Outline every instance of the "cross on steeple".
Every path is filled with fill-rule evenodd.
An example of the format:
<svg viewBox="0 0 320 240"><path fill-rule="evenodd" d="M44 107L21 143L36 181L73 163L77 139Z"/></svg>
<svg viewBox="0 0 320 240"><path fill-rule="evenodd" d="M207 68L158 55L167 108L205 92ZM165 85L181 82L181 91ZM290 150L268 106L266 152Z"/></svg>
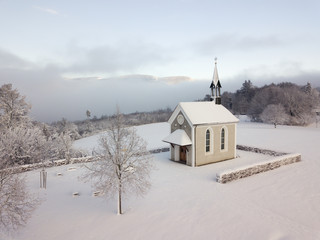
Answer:
<svg viewBox="0 0 320 240"><path fill-rule="evenodd" d="M217 59L215 56L215 65L214 69L213 78L210 86L211 90L211 96L210 100L213 101L215 100L216 105L217 104L221 104L221 95L220 91L221 85L218 74L217 65ZM214 90L215 88L215 92Z"/></svg>

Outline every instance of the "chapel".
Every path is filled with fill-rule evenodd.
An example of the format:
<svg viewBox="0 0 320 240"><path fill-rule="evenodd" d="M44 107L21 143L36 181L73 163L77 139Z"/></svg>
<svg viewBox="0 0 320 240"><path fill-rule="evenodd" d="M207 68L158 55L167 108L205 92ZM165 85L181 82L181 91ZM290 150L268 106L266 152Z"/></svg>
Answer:
<svg viewBox="0 0 320 240"><path fill-rule="evenodd" d="M168 121L170 125L171 134L162 140L170 144L171 160L183 163L193 167L217 162L236 158L236 134L238 119L227 109L221 103L221 85L218 74L217 67L217 60L215 59L214 71L212 81L210 85L211 93L210 101L202 102L181 102L177 105Z"/></svg>

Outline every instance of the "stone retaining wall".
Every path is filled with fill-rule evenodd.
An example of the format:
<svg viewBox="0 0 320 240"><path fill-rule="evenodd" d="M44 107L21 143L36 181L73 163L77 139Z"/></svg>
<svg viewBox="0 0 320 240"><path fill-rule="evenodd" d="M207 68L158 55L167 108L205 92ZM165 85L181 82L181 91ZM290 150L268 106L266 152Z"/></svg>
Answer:
<svg viewBox="0 0 320 240"><path fill-rule="evenodd" d="M217 174L216 176L217 180L217 182L221 183L225 183L250 176L263 172L269 171L278 168L282 166L301 161L301 155L299 154L286 154L288 155L283 155L275 158L269 161L261 162L254 165L251 165L231 170L227 170Z"/></svg>

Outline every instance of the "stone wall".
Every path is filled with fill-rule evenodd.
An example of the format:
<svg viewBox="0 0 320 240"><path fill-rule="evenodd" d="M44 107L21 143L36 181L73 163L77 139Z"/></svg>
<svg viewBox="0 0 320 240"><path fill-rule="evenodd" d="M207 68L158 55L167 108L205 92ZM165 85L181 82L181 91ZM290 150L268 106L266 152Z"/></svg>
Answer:
<svg viewBox="0 0 320 240"><path fill-rule="evenodd" d="M168 147L164 148L161 148L148 151L152 154L161 153L162 152L166 152L170 151L170 148Z"/></svg>
<svg viewBox="0 0 320 240"><path fill-rule="evenodd" d="M221 183L225 183L250 176L263 172L269 171L278 168L282 166L301 161L301 155L299 154L287 154L285 155L279 156L269 161L261 162L254 165L247 166L236 169L230 170L225 171L217 174L216 179L217 177L217 182Z"/></svg>
<svg viewBox="0 0 320 240"><path fill-rule="evenodd" d="M43 163L38 163L23 165L15 167L12 168L13 172L18 173L30 171L43 168L47 168L65 165L69 164L84 163L95 161L93 156L87 156L89 157L73 158L69 160L71 161L67 161L66 159L51 161L47 161Z"/></svg>
<svg viewBox="0 0 320 240"><path fill-rule="evenodd" d="M264 149L253 147L241 145L238 145L236 146L238 150L240 150L252 152L268 155L275 156L282 156L288 154L286 153L278 152L270 150Z"/></svg>
<svg viewBox="0 0 320 240"><path fill-rule="evenodd" d="M14 173L20 173L34 170L44 168L42 167L47 168L65 165L72 164L82 163L86 163L94 161L97 158L93 156L86 156L88 157L74 158L70 159L69 163L66 159L51 161L47 161L43 163L37 163L25 165L18 166L11 169ZM170 148L158 148L160 149L155 149L148 151L152 154L160 153L162 152L166 152L170 151Z"/></svg>

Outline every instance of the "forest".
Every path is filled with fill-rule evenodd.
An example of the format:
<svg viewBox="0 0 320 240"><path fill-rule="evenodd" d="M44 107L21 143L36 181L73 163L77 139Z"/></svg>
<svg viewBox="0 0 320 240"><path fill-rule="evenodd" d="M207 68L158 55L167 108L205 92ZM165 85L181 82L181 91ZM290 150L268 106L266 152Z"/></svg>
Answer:
<svg viewBox="0 0 320 240"><path fill-rule="evenodd" d="M287 82L266 85L262 87L257 87L249 80L245 80L240 89L233 93L229 92L224 92L221 97L221 101L223 105L236 115L246 115L250 117L251 121L271 123L276 125L278 124L293 125L306 126L316 121L317 113L319 114L320 104L319 89L312 87L310 83L308 83L304 86L300 86L293 83ZM207 100L211 97L207 94L203 100Z"/></svg>

